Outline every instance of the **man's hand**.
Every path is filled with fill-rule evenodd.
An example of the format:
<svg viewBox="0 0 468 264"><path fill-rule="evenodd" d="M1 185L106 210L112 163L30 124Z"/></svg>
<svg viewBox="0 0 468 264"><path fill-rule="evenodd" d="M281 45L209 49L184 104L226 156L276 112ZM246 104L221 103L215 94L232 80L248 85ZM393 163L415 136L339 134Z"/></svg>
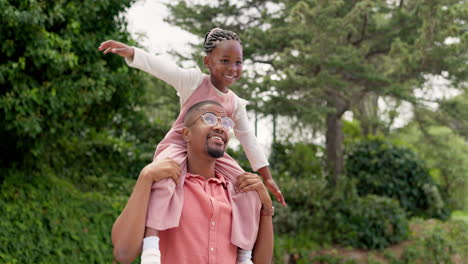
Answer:
<svg viewBox="0 0 468 264"><path fill-rule="evenodd" d="M237 184L237 189L243 192L249 191L253 191L253 190L257 191L263 206L267 207L271 207L272 206L272 202L267 190L260 176L256 174L246 172L239 176L236 186Z"/></svg>
<svg viewBox="0 0 468 264"><path fill-rule="evenodd" d="M272 193L276 198L283 206L287 206L285 200L285 199L282 194L282 193L273 178L270 178L265 180L265 184L266 186Z"/></svg>
<svg viewBox="0 0 468 264"><path fill-rule="evenodd" d="M98 49L100 51L105 51L102 53L106 54L110 52L113 53L117 54L132 61L134 56L134 48L127 45L117 41L111 40L109 40L102 43L101 44Z"/></svg>
<svg viewBox="0 0 468 264"><path fill-rule="evenodd" d="M156 160L144 167L140 175L141 176L145 177L145 179L155 182L159 181L165 178L172 178L176 184L178 184L180 175L181 173L181 169L179 165L174 160L167 158L168 159Z"/></svg>

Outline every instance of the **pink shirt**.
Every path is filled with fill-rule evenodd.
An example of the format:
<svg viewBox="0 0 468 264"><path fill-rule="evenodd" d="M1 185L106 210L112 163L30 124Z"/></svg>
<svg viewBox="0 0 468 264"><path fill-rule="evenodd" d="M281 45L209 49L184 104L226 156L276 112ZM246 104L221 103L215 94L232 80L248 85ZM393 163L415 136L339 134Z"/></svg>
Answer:
<svg viewBox="0 0 468 264"><path fill-rule="evenodd" d="M163 264L181 264L188 263L213 264L220 263L225 264L236 263L237 251L237 247L231 243L231 231L232 219L231 214L232 210L227 189L227 183L222 174L216 173L216 177L207 180L200 176L187 173L184 184L184 198L182 211L179 226L159 232L160 240L161 259Z"/></svg>

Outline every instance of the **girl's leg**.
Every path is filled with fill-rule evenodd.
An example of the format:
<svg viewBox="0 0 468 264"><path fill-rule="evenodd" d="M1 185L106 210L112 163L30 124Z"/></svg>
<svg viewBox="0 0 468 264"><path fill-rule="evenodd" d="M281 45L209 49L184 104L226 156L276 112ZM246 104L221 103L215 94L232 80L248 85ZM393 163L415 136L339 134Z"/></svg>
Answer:
<svg viewBox="0 0 468 264"><path fill-rule="evenodd" d="M172 159L181 165L181 174L179 178L179 183L177 186L172 179L164 179L157 182L153 183L152 190L150 196L147 213L146 226L156 230L164 230L175 227L178 225L183 204L183 184L186 173L186 149L185 147L173 144L168 147L155 158L162 159L168 158Z"/></svg>
<svg viewBox="0 0 468 264"><path fill-rule="evenodd" d="M240 248L238 248L238 251L236 264L253 264L252 259L251 261L252 255L252 250L244 250Z"/></svg>
<svg viewBox="0 0 468 264"><path fill-rule="evenodd" d="M141 264L161 264L161 255L159 247L159 230L164 230L169 228L176 227L179 221L183 203L183 183L186 171L186 149L185 147L174 144L168 147L162 152L157 155L154 159L161 159L170 158L180 164L182 171L179 180L180 184L176 185L172 179L164 179L158 182L153 183L148 206L145 233L141 258Z"/></svg>
<svg viewBox="0 0 468 264"><path fill-rule="evenodd" d="M160 232L156 230L148 227L146 227L145 232L145 237L143 241L143 245L141 259L141 264L160 264L161 262L161 256L159 246L159 238L158 233Z"/></svg>
<svg viewBox="0 0 468 264"><path fill-rule="evenodd" d="M261 202L258 195L255 191L245 192L244 193L238 192L233 188L237 181L237 178L244 172L233 158L226 154L217 160L216 166L216 170L224 175L228 181L233 184L228 184L228 188L230 195L232 210L233 214L231 242L238 247L245 250L252 250L256 240L260 221Z"/></svg>

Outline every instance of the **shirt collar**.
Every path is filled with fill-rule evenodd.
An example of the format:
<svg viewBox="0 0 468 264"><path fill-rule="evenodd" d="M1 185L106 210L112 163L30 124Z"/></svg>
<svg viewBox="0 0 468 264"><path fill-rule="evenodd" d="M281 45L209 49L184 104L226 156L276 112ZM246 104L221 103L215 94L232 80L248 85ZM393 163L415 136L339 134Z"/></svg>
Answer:
<svg viewBox="0 0 468 264"><path fill-rule="evenodd" d="M203 177L197 174L193 174L188 172L187 171L186 178L194 177L198 177L204 179L202 180L211 181L209 180L214 181L223 185L224 188L226 188L227 184L227 182L225 178L221 172L220 174L217 170L215 173L215 177L211 178L207 180Z"/></svg>

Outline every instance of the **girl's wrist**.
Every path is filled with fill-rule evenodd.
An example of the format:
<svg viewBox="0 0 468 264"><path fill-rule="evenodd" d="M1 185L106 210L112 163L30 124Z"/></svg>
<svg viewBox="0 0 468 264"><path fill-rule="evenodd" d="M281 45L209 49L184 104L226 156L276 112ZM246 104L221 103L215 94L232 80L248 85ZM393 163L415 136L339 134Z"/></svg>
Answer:
<svg viewBox="0 0 468 264"><path fill-rule="evenodd" d="M263 205L261 209L260 214L262 216L274 216L274 206L270 205L271 206L267 206Z"/></svg>
<svg viewBox="0 0 468 264"><path fill-rule="evenodd" d="M270 197L267 188L263 186L259 192L260 199L263 207L268 207L272 206L272 201Z"/></svg>
<svg viewBox="0 0 468 264"><path fill-rule="evenodd" d="M133 63L135 51L134 47L130 47L130 53L128 57L127 57L129 61L132 61Z"/></svg>
<svg viewBox="0 0 468 264"><path fill-rule="evenodd" d="M150 175L148 165L144 167L141 172L139 178L141 178L142 181L147 184L152 184L153 182L152 175Z"/></svg>

